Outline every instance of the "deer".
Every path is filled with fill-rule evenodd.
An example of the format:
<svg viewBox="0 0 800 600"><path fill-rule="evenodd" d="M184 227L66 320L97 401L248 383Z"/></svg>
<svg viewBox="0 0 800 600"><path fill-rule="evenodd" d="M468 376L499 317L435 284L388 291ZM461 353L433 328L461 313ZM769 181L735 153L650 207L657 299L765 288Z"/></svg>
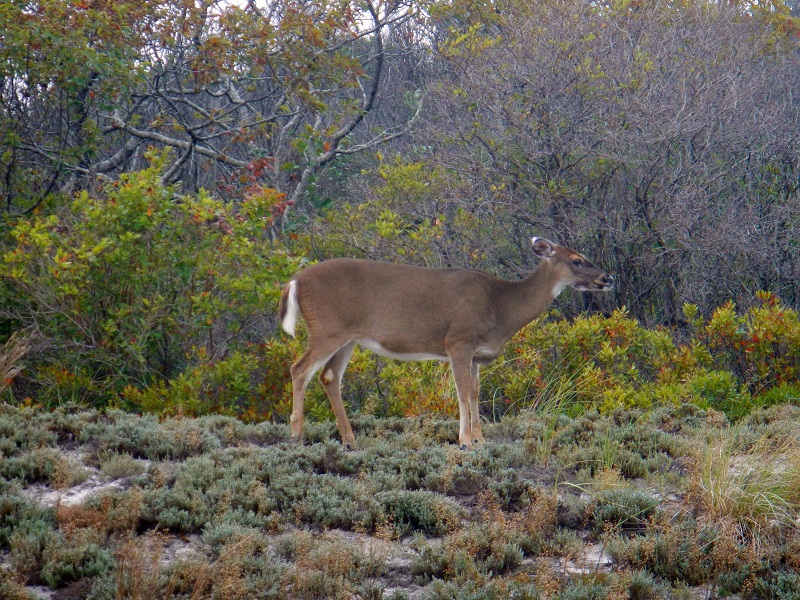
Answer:
<svg viewBox="0 0 800 600"><path fill-rule="evenodd" d="M291 440L302 442L304 396L311 379L317 372L335 415L337 428L345 449L356 449L356 441L342 401L341 382L355 346L359 345L384 357L409 361L437 360L450 363L459 405L459 425L458 444L463 450L484 442L479 415L479 366L492 362L501 354L507 341L522 328L544 313L556 297L567 287L589 292L612 290L614 278L578 252L541 237L532 237L532 250L541 260L530 274L519 280L505 280L483 271L463 268L435 268L351 258L337 258L321 261L299 271L283 289L278 306L278 319L285 332L294 337L299 316L305 321L308 334L307 346L301 357L290 367L293 401L290 423Z"/></svg>

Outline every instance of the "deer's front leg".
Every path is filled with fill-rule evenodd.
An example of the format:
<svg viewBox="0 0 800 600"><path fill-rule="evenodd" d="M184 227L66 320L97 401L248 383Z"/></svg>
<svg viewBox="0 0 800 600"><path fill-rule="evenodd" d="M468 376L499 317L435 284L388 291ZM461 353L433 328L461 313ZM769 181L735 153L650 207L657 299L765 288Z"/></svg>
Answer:
<svg viewBox="0 0 800 600"><path fill-rule="evenodd" d="M479 365L473 362L471 366L471 375L470 398L469 406L470 410L470 422L471 438L473 443L483 443L485 440L480 426L479 403L480 384L479 369Z"/></svg>
<svg viewBox="0 0 800 600"><path fill-rule="evenodd" d="M459 446L463 449L471 449L473 441L470 412L472 386L472 358L471 354L454 351L448 351L457 393L459 405Z"/></svg>

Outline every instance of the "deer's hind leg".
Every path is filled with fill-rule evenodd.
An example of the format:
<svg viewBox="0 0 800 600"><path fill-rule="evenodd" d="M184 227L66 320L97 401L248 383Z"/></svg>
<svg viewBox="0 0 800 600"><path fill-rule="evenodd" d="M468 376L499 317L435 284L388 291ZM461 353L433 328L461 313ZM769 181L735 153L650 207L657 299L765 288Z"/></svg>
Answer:
<svg viewBox="0 0 800 600"><path fill-rule="evenodd" d="M293 391L293 405L290 419L291 435L292 439L299 441L302 435L303 426L304 396L311 379L317 371L331 360L343 346L341 341L320 343L316 340L310 340L307 348L303 355L290 367Z"/></svg>
<svg viewBox="0 0 800 600"><path fill-rule="evenodd" d="M336 421L343 445L348 449L354 449L356 444L354 435L342 401L341 392L341 384L342 378L355 346L355 342L350 342L334 353L332 357L326 362L320 373L319 378L328 397L336 417Z"/></svg>

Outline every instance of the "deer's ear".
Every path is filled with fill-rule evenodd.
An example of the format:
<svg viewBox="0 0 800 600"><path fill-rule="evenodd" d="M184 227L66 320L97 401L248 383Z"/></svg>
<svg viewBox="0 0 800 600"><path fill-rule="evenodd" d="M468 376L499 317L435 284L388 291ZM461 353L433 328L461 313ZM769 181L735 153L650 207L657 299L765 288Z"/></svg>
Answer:
<svg viewBox="0 0 800 600"><path fill-rule="evenodd" d="M543 258L549 258L555 255L556 244L548 239L539 237L532 237L532 243L533 251L539 256Z"/></svg>

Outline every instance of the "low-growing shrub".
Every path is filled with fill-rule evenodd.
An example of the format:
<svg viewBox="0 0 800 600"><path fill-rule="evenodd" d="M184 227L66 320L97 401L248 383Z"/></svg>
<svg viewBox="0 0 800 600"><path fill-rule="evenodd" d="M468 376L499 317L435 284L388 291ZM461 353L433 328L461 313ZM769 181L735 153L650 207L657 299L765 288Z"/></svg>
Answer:
<svg viewBox="0 0 800 600"><path fill-rule="evenodd" d="M14 574L6 569L0 569L0 596L6 600L35 600L34 594L25 587L20 581L16 580Z"/></svg>
<svg viewBox="0 0 800 600"><path fill-rule="evenodd" d="M524 600L541 600L547 597L536 585L522 581L506 580L480 580L434 581L427 590L426 599L433 600L501 600L509 598Z"/></svg>
<svg viewBox="0 0 800 600"><path fill-rule="evenodd" d="M32 519L20 522L14 529L9 532L7 545L8 549L7 561L20 577L29 584L39 584L42 580L42 569L44 562L43 555L48 542L53 534L52 524L44 519Z"/></svg>
<svg viewBox="0 0 800 600"><path fill-rule="evenodd" d="M114 566L114 559L112 553L101 547L94 539L82 539L80 535L73 536L69 539L59 532L51 532L46 539L42 555L41 578L52 588L59 588L69 583L80 579L98 577L112 570Z"/></svg>
<svg viewBox="0 0 800 600"><path fill-rule="evenodd" d="M646 530L643 535L633 536L614 536L608 539L607 551L618 566L647 571L670 582L684 582L693 586L705 584L720 574L715 564L714 549L720 534L716 529L704 526L692 518L671 521L661 520ZM742 555L734 552L727 557L733 559L743 559Z"/></svg>
<svg viewBox="0 0 800 600"><path fill-rule="evenodd" d="M128 454L133 458L153 460L160 459L182 459L215 450L222 446L219 432L204 426L205 421L185 418L172 418L161 420L154 414L140 416L118 410L107 411L97 422L85 424L78 436L80 442L92 442L97 448L98 454Z"/></svg>
<svg viewBox="0 0 800 600"><path fill-rule="evenodd" d="M373 578L381 574L385 567L383 555L366 553L349 541L336 535L324 534L320 536L313 536L306 533L293 534L284 549L283 555L295 563L287 569L284 581L292 590L292 597L305 598L349 598L356 597L357 591L371 593L375 592L375 586L369 584L369 578Z"/></svg>
<svg viewBox="0 0 800 600"><path fill-rule="evenodd" d="M142 474L146 469L146 465L143 461L135 459L128 453L113 453L100 457L100 476L110 479L119 479L126 478Z"/></svg>
<svg viewBox="0 0 800 600"><path fill-rule="evenodd" d="M53 528L55 521L54 510L43 507L37 502L20 492L17 487L5 489L0 495L0 549L9 550L12 535L23 528L30 526L36 526L41 523L44 529Z"/></svg>
<svg viewBox="0 0 800 600"><path fill-rule="evenodd" d="M602 531L608 527L628 532L644 530L649 519L655 515L659 501L649 494L637 489L619 488L601 491L596 495L593 516L595 529Z"/></svg>
<svg viewBox="0 0 800 600"><path fill-rule="evenodd" d="M378 499L388 517L389 522L396 528L401 535L418 532L439 536L451 531L461 517L461 510L458 505L437 494L426 491L409 491L404 490L385 492L379 495Z"/></svg>
<svg viewBox="0 0 800 600"><path fill-rule="evenodd" d="M778 572L762 578L757 578L754 585L742 595L744 599L753 600L764 598L768 598L776 600L789 600L800 597L800 574L793 572Z"/></svg>
<svg viewBox="0 0 800 600"><path fill-rule="evenodd" d="M0 477L9 480L16 480L22 483L48 483L52 482L63 460L61 454L56 448L46 447L39 447L10 457L0 462Z"/></svg>

